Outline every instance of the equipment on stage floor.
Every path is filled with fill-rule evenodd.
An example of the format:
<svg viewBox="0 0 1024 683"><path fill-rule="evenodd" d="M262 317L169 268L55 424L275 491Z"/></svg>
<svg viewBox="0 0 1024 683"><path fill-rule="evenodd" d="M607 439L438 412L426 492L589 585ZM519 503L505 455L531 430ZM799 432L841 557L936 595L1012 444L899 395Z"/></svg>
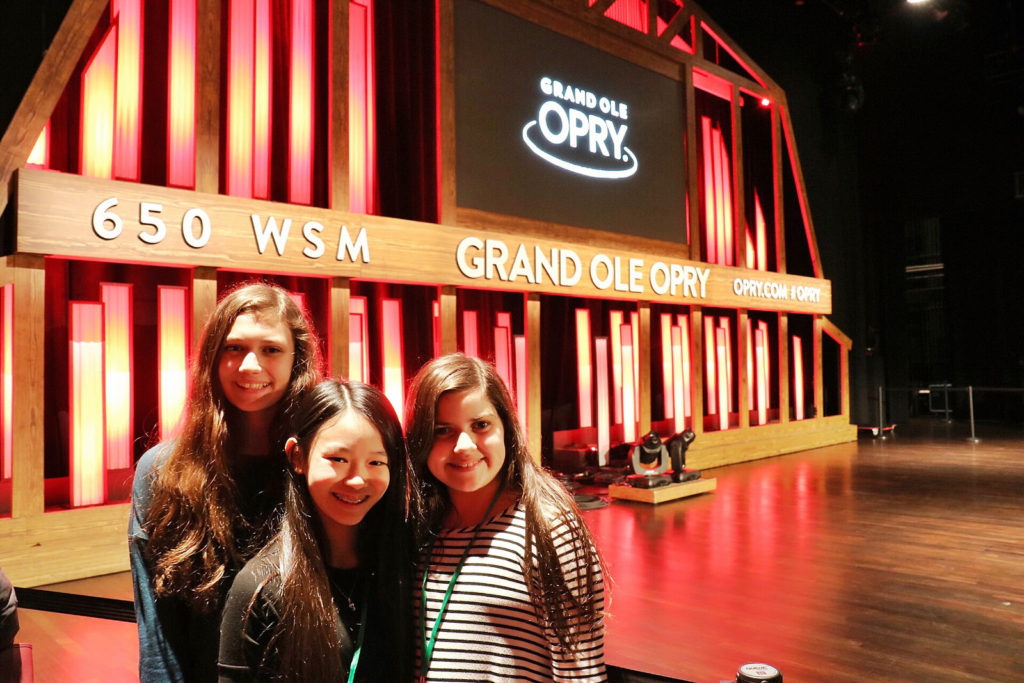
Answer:
<svg viewBox="0 0 1024 683"><path fill-rule="evenodd" d="M625 484L637 488L650 489L668 485L672 483L672 479L670 475L653 473L655 474L634 474L628 475L625 479Z"/></svg>
<svg viewBox="0 0 1024 683"><path fill-rule="evenodd" d="M736 683L783 683L783 678L781 672L773 666L763 663L749 663L741 666L738 671L736 677Z"/></svg>

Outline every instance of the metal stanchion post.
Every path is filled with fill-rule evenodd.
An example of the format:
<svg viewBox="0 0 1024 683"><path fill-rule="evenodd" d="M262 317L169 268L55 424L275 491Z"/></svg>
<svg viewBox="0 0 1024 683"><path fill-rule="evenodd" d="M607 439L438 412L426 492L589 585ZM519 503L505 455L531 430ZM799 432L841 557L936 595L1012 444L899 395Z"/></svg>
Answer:
<svg viewBox="0 0 1024 683"><path fill-rule="evenodd" d="M884 387L879 384L878 391L878 401L879 405L878 418L878 431L877 438L884 440L888 438L885 431L884 416Z"/></svg>
<svg viewBox="0 0 1024 683"><path fill-rule="evenodd" d="M973 386L968 386L969 411L971 435L968 441L975 443L981 441L975 435L975 421L974 416L973 393Z"/></svg>

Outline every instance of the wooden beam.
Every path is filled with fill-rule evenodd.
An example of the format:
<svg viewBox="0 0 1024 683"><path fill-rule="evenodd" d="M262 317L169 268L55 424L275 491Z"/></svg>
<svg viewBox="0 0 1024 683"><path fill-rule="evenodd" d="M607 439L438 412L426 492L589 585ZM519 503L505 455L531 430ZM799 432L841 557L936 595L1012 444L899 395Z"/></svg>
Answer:
<svg viewBox="0 0 1024 683"><path fill-rule="evenodd" d="M747 429L750 425L750 403L748 399L748 388L752 379L747 373L747 359L752 350L748 348L746 331L749 318L747 309L738 309L737 339L738 393L738 412L740 429Z"/></svg>
<svg viewBox="0 0 1024 683"><path fill-rule="evenodd" d="M541 301L539 293L525 294L526 317L527 360L528 368L527 424L524 426L527 432L527 440L530 454L537 463L541 462L542 449L541 420L542 401L541 386L541 345L540 341L541 325Z"/></svg>
<svg viewBox="0 0 1024 683"><path fill-rule="evenodd" d="M692 431L697 435L704 433L704 402L703 398L705 365L704 360L704 336L703 332L702 307L695 306L691 308L690 321L691 361L691 409Z"/></svg>
<svg viewBox="0 0 1024 683"><path fill-rule="evenodd" d="M458 349L457 291L455 286L441 286L439 290L440 309L441 349L442 354L455 353Z"/></svg>
<svg viewBox="0 0 1024 683"><path fill-rule="evenodd" d="M454 6L454 0L439 0L437 17L439 38L438 77L437 95L438 99L438 130L441 158L438 163L440 178L438 178L439 190L438 223L452 226L456 219L456 162L455 123Z"/></svg>
<svg viewBox="0 0 1024 683"><path fill-rule="evenodd" d="M44 256L33 254L17 254L8 259L13 275L13 391L17 400L12 400L13 436L12 491L12 517L17 518L43 514L45 465L44 454L44 393L46 369L45 350L45 270Z"/></svg>
<svg viewBox="0 0 1024 683"><path fill-rule="evenodd" d="M691 6L686 7L681 7L677 13L667 25L665 29L659 36L662 41L669 44L684 28L691 26L694 12ZM684 41L688 43L695 40L692 35L687 37Z"/></svg>
<svg viewBox="0 0 1024 683"><path fill-rule="evenodd" d="M824 417L824 401L823 368L822 349L823 351L821 317L816 314L813 318L813 382L815 419L820 419Z"/></svg>
<svg viewBox="0 0 1024 683"><path fill-rule="evenodd" d="M25 165L37 140L60 98L101 16L109 4L109 0L73 0L50 45L44 55L42 61L0 141L0 213L7 205L10 178L15 170Z"/></svg>
<svg viewBox="0 0 1024 683"><path fill-rule="evenodd" d="M595 0L588 10L590 14L593 14L603 16L606 12L617 0Z"/></svg>
<svg viewBox="0 0 1024 683"><path fill-rule="evenodd" d="M329 321L330 335L330 343L328 363L328 374L335 378L348 377L350 373L349 345L350 341L349 330L350 301L351 287L350 279L346 277L333 277L330 284L330 317Z"/></svg>
<svg viewBox="0 0 1024 683"><path fill-rule="evenodd" d="M330 207L346 211L350 209L349 184L350 175L349 160L349 12L349 2L340 1L332 3L331 20L332 50L331 65L332 101L330 105L330 138L329 145L331 150L330 171ZM347 363L343 374L347 375Z"/></svg>
<svg viewBox="0 0 1024 683"><path fill-rule="evenodd" d="M638 382L639 420L638 431L641 436L651 430L652 414L651 358L651 318L650 303L645 301L638 302L639 322L638 342L640 347L634 352L639 353L639 373Z"/></svg>
<svg viewBox="0 0 1024 683"><path fill-rule="evenodd" d="M222 91L221 82L221 8L227 5L220 0L197 0L197 56L196 113L196 157L195 190L216 195L220 190L220 167Z"/></svg>
<svg viewBox="0 0 1024 683"><path fill-rule="evenodd" d="M788 315L783 312L779 312L779 338L778 342L779 354L779 418L781 423L790 423L790 373L789 350Z"/></svg>
<svg viewBox="0 0 1024 683"><path fill-rule="evenodd" d="M192 270L192 336L191 347L194 354L199 348L204 328L215 308L217 303L217 269L210 267L197 267Z"/></svg>

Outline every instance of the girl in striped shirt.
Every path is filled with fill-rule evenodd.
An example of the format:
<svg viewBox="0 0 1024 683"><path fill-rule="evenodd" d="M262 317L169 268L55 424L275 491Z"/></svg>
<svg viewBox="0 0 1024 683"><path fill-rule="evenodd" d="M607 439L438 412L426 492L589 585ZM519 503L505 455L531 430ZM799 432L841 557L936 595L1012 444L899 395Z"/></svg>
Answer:
<svg viewBox="0 0 1024 683"><path fill-rule="evenodd" d="M421 681L606 681L603 648L603 578L600 558L591 535L566 489L531 459L508 389L490 364L458 353L433 359L420 370L411 387L406 414L409 452L421 483L422 499L418 516L421 557L417 610L418 648L417 667Z"/></svg>

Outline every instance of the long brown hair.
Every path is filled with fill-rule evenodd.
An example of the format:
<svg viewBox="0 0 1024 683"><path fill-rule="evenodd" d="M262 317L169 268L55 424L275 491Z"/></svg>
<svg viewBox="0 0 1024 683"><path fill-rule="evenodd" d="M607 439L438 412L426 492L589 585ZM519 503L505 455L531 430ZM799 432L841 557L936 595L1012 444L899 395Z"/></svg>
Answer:
<svg viewBox="0 0 1024 683"><path fill-rule="evenodd" d="M154 481L154 489L145 526L149 534L147 554L154 567L155 592L159 597L178 596L199 612L208 612L218 607L223 597L223 580L260 546L261 521L247 522L240 514L237 487L231 474L229 460L240 432L239 413L226 399L217 376L219 359L226 338L240 314L251 313L288 326L294 343L293 363L288 388L271 422L269 453L283 460L285 429L298 397L315 384L321 373L319 344L303 311L282 288L261 282L239 286L223 297L209 318L191 368L191 388L180 434L169 446L169 451Z"/></svg>
<svg viewBox="0 0 1024 683"><path fill-rule="evenodd" d="M296 463L308 470L308 458L319 431L328 421L352 411L366 418L379 432L388 458L390 483L383 497L366 514L357 529L358 565L366 590L362 597L370 605L365 643L359 666L361 680L403 681L412 679L413 644L410 582L414 563L414 548L408 518L408 479L411 470L401 425L390 402L379 389L361 382L325 380L312 389L297 407L291 431L297 442L287 480L285 498L278 534L255 561L266 563L264 587L273 579L280 578L280 593L271 597L279 613L265 651L260 674L275 680L318 681L340 680L343 672L335 623L335 610L325 561L327 542L304 475L294 472Z"/></svg>
<svg viewBox="0 0 1024 683"><path fill-rule="evenodd" d="M456 353L436 358L424 365L414 379L407 399L406 426L409 450L420 484L421 498L418 519L420 544L423 551L432 543L452 505L446 486L429 471L427 461L435 439L437 405L445 393L483 390L502 421L506 457L500 474L504 490L519 490L525 513L525 547L524 570L532 602L540 608L563 648L571 652L596 626L602 617L591 596L601 574L601 559L591 534L574 502L564 487L536 463L530 455L509 391L492 364ZM566 529L578 588L574 591L560 561L552 531L562 524Z"/></svg>

